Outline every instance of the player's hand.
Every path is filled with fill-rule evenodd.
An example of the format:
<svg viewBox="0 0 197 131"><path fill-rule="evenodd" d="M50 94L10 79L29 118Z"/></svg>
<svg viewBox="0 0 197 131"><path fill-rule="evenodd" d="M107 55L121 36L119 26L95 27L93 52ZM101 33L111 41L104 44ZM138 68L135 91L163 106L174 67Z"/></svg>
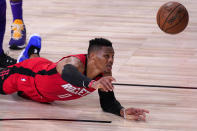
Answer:
<svg viewBox="0 0 197 131"><path fill-rule="evenodd" d="M121 116L125 118L126 119L131 120L142 121L140 120L145 121L146 119L146 113L149 113L149 111L144 109L134 108L126 108L128 109L122 109L120 112ZM125 114L124 115L124 110L125 110Z"/></svg>
<svg viewBox="0 0 197 131"><path fill-rule="evenodd" d="M103 77L97 81L95 81L94 85L93 83L93 88L97 89L101 89L101 90L106 92L111 91L114 89L113 84L112 86L112 81L116 81L115 80L112 76L105 76L107 77Z"/></svg>

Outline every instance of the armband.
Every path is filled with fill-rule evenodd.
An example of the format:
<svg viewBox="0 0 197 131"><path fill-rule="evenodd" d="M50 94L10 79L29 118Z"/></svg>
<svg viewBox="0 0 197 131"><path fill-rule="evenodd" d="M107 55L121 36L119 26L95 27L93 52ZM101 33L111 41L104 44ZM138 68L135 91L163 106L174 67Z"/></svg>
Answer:
<svg viewBox="0 0 197 131"><path fill-rule="evenodd" d="M62 72L62 76L61 74L62 79L75 86L80 87L84 87L88 88L89 86L89 84L92 80L87 77L80 72L78 70L76 67L70 64L66 64L63 69Z"/></svg>

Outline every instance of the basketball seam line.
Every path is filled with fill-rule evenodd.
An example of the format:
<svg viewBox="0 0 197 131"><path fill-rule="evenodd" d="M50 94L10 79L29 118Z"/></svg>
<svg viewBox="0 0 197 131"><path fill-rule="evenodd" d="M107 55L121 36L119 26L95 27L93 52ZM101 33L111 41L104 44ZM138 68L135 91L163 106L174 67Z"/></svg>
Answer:
<svg viewBox="0 0 197 131"><path fill-rule="evenodd" d="M165 31L166 31L173 28L179 24L180 24L184 17L186 16L187 12L186 12L179 22L173 26L169 28L166 29Z"/></svg>
<svg viewBox="0 0 197 131"><path fill-rule="evenodd" d="M176 8L172 9L174 10L170 12L170 13L165 20L165 21L161 29L164 30L163 28L167 21L170 15L180 6L182 5L180 3L177 7L176 5Z"/></svg>

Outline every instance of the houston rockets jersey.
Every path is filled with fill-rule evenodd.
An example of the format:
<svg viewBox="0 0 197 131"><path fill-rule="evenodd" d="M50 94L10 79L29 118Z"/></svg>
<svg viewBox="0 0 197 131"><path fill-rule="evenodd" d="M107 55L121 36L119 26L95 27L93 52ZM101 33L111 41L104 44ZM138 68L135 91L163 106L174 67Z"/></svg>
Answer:
<svg viewBox="0 0 197 131"><path fill-rule="evenodd" d="M43 58L38 57L36 58L29 59L19 63L12 66L11 67L17 69L15 69L17 73L14 73L10 79L11 81L15 80L17 81L17 91L22 91L24 96L35 101L42 102L51 102L57 100L61 100L61 101L77 99L79 98L87 95L96 90L92 88L77 87L69 83L62 79L60 74L56 71L56 66L58 62L54 63L48 60ZM86 54L79 54L77 55L72 55L62 58L60 61L65 58L70 57L75 57L79 59L84 65L85 68L86 66L87 61ZM5 81L4 84L3 88L5 92L9 94L13 92L16 88L13 88L10 84L9 78L8 76L8 80ZM102 76L102 75L98 75L94 80L99 80ZM85 74L85 70L84 73L82 74Z"/></svg>

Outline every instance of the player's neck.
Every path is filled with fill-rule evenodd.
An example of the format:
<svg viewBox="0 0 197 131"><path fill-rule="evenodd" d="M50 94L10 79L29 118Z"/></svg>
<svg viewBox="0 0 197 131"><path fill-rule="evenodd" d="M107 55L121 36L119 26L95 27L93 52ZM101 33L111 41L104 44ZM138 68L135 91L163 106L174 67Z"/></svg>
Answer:
<svg viewBox="0 0 197 131"><path fill-rule="evenodd" d="M95 78L95 77L101 73L103 73L101 71L97 69L94 63L90 62L88 62L87 65L87 77L91 79Z"/></svg>

